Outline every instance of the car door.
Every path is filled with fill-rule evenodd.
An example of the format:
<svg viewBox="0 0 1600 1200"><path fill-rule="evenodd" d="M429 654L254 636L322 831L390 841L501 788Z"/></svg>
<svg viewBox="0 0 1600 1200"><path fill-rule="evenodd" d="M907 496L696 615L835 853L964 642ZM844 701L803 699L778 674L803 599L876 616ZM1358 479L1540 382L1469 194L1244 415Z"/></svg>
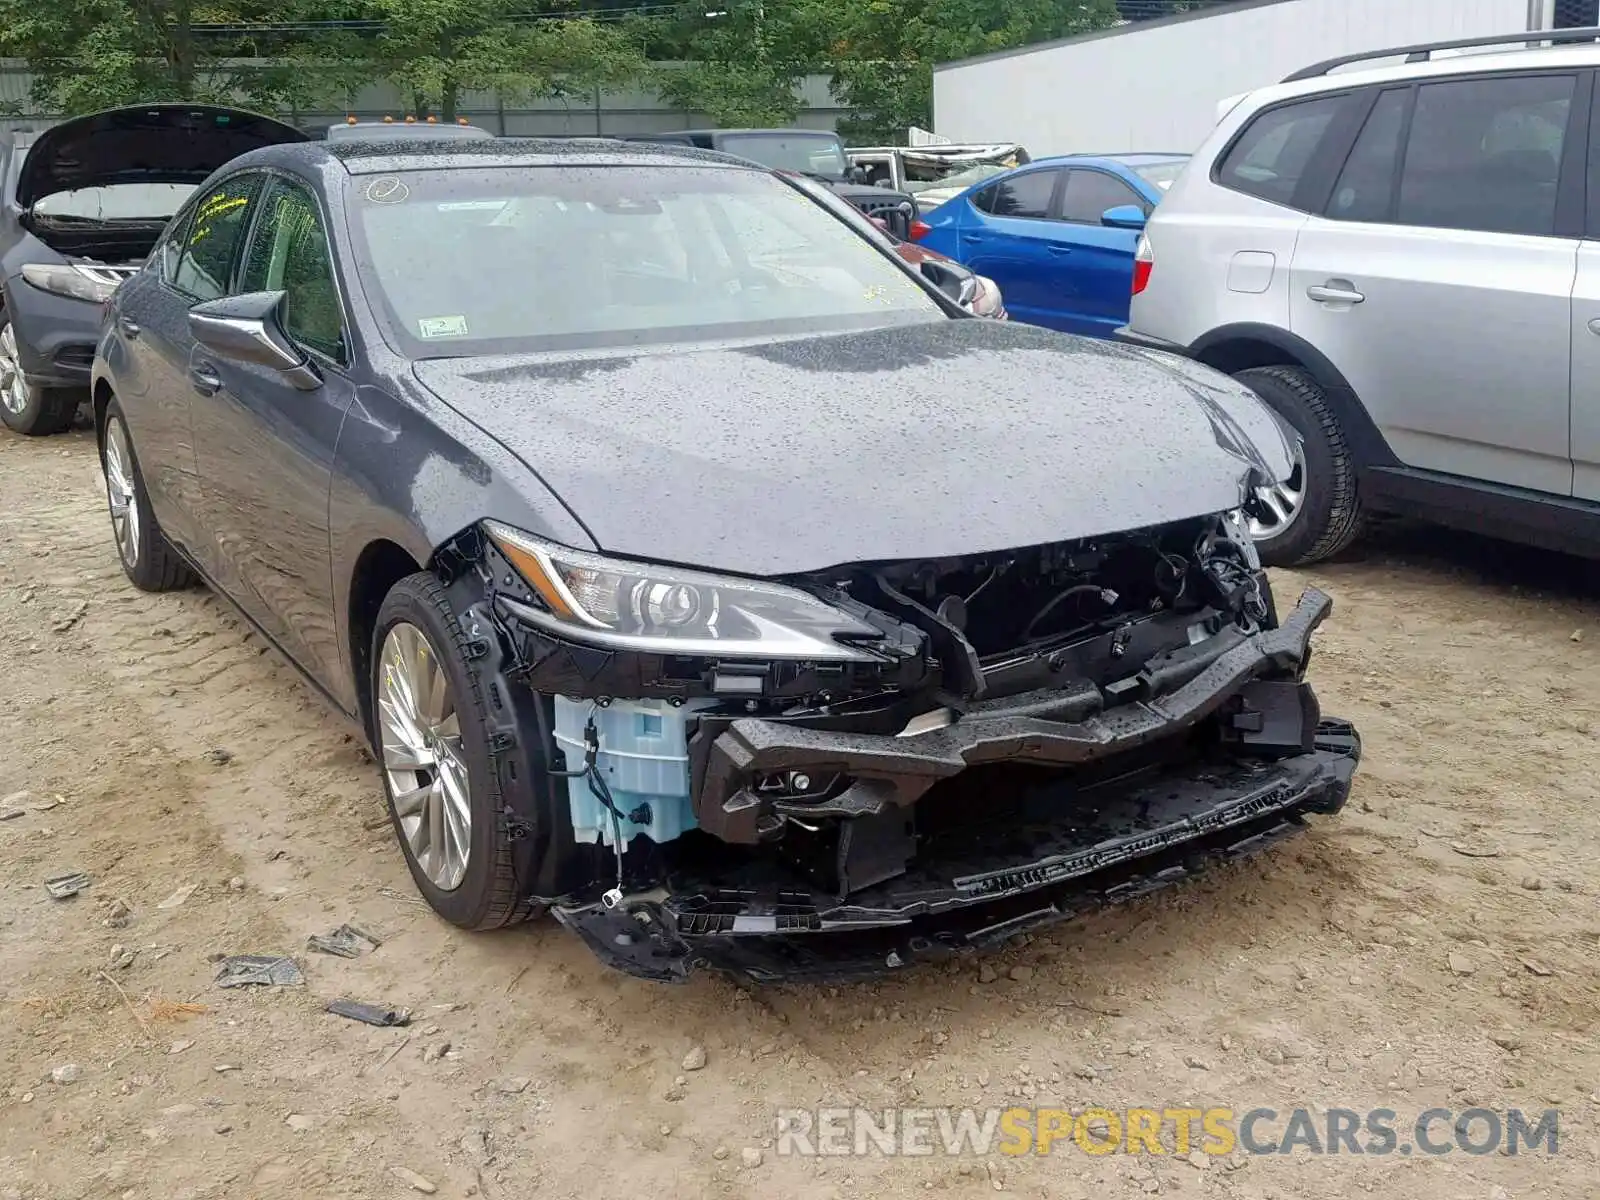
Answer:
<svg viewBox="0 0 1600 1200"><path fill-rule="evenodd" d="M192 386L187 375L193 343L186 316L193 304L225 296L264 177L258 172L245 172L223 179L194 200L169 226L150 267L121 286L115 296L112 336L124 352L126 368L117 374L134 447L163 533L213 579L218 578L213 539L205 527L191 416Z"/></svg>
<svg viewBox="0 0 1600 1200"><path fill-rule="evenodd" d="M1139 192L1112 172L1097 168L1075 167L1068 170L1059 203L1058 255L1066 259L1065 286L1058 299L1061 317L1057 327L1094 336L1108 336L1127 321L1131 296L1133 260L1139 237L1138 231L1108 227L1102 223L1102 216L1110 208L1133 205L1148 213L1153 207Z"/></svg>
<svg viewBox="0 0 1600 1200"><path fill-rule="evenodd" d="M324 684L336 677L340 661L333 611L328 515L331 472L339 431L355 391L348 373L349 327L333 263L324 210L306 183L278 174L267 180L232 293L283 292L280 314L284 334L307 354L323 383L305 391L272 367L234 361L194 343L189 360L194 430L205 516L224 585L249 616L303 669Z"/></svg>
<svg viewBox="0 0 1600 1200"><path fill-rule="evenodd" d="M959 214L955 251L952 255L976 273L989 277L999 286L1011 318L1047 326L1057 321L1066 268L1064 257L1056 247L1056 230L1051 218L1065 171L1057 166L1020 170L1002 177L970 197L965 211Z"/></svg>
<svg viewBox="0 0 1600 1200"><path fill-rule="evenodd" d="M1574 497L1600 502L1600 88L1595 88L1591 104L1587 158L1587 215L1584 240L1579 245L1571 311L1571 406L1570 423Z"/></svg>
<svg viewBox="0 0 1600 1200"><path fill-rule="evenodd" d="M1456 77L1379 91L1320 212L1304 222L1291 268L1290 317L1292 330L1322 352L1345 377L1400 460L1409 467L1562 495L1573 492L1571 436L1572 300L1582 222L1582 153L1591 81L1587 72L1567 71Z"/></svg>

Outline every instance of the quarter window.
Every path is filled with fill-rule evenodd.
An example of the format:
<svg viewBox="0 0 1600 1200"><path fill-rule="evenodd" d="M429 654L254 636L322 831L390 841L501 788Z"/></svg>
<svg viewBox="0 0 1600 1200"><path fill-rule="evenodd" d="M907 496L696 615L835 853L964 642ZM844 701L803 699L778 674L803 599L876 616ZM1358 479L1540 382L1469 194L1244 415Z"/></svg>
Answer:
<svg viewBox="0 0 1600 1200"><path fill-rule="evenodd" d="M1273 108L1256 116L1231 146L1217 171L1217 181L1225 187L1278 204L1289 205L1305 172L1332 121L1348 97L1327 96Z"/></svg>
<svg viewBox="0 0 1600 1200"><path fill-rule="evenodd" d="M229 178L202 199L196 208L171 278L173 285L201 303L219 298L227 293L236 252L247 228L254 202L260 191L261 177L254 173Z"/></svg>
<svg viewBox="0 0 1600 1200"><path fill-rule="evenodd" d="M1061 207L1061 219L1068 222L1099 225L1103 214L1109 209L1120 206L1134 205L1148 212L1150 206L1128 185L1114 176L1100 171L1077 169L1068 172Z"/></svg>
<svg viewBox="0 0 1600 1200"><path fill-rule="evenodd" d="M344 358L345 344L342 309L333 274L329 245L315 199L304 187L275 179L265 197L262 218L254 231L239 286L242 292L284 291L282 314L284 331L297 342L341 362Z"/></svg>
<svg viewBox="0 0 1600 1200"><path fill-rule="evenodd" d="M1401 175L1395 220L1407 225L1517 234L1551 235L1554 231L1558 179L1576 78L1555 75L1489 78L1427 84L1419 88Z"/></svg>

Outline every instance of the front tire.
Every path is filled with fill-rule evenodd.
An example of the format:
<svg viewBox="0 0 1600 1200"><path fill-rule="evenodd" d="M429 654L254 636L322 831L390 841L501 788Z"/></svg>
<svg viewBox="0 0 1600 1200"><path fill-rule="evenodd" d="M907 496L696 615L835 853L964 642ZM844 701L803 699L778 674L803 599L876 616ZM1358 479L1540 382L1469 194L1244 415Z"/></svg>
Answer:
<svg viewBox="0 0 1600 1200"><path fill-rule="evenodd" d="M1347 548L1360 534L1366 521L1357 490L1357 472L1347 439L1323 388L1306 372L1293 366L1268 366L1241 371L1233 378L1250 388L1298 432L1303 446L1288 481L1256 490L1256 499L1264 515L1249 521L1262 563L1273 566L1301 566L1331 558Z"/></svg>
<svg viewBox="0 0 1600 1200"><path fill-rule="evenodd" d="M150 506L144 481L128 435L125 417L117 401L112 399L107 408L101 443L101 461L112 528L123 571L136 588L148 592L165 592L190 586L195 580L194 574L165 538Z"/></svg>
<svg viewBox="0 0 1600 1200"><path fill-rule="evenodd" d="M71 425L83 397L71 390L42 388L28 383L22 373L14 329L7 313L0 311L0 421L15 432L29 436L46 436L65 432Z"/></svg>
<svg viewBox="0 0 1600 1200"><path fill-rule="evenodd" d="M441 583L429 572L419 572L396 583L381 606L373 636L371 686L374 739L393 825L415 884L434 912L453 924L472 931L496 928L527 919L537 908L519 894L514 848L501 812L504 807L499 780L490 756L483 682L466 652L467 640Z"/></svg>

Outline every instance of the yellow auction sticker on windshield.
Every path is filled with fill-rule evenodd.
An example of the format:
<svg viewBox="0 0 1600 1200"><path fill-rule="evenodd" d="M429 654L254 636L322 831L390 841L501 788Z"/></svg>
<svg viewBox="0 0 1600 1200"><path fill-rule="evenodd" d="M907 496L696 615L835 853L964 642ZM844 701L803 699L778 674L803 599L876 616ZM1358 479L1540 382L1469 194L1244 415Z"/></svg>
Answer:
<svg viewBox="0 0 1600 1200"><path fill-rule="evenodd" d="M419 318L418 324L421 337L428 338L463 336L468 335L468 326L466 318L462 314Z"/></svg>

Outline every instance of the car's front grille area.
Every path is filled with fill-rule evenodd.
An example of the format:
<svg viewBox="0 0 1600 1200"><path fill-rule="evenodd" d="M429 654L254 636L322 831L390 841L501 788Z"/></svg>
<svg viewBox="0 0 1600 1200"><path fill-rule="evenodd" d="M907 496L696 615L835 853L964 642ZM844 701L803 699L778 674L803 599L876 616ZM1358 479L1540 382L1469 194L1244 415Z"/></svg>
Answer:
<svg viewBox="0 0 1600 1200"><path fill-rule="evenodd" d="M880 199L875 197L852 198L851 202L868 216L880 219L887 225L890 233L902 240L910 240L910 229L915 211L913 202L898 193L890 193Z"/></svg>

